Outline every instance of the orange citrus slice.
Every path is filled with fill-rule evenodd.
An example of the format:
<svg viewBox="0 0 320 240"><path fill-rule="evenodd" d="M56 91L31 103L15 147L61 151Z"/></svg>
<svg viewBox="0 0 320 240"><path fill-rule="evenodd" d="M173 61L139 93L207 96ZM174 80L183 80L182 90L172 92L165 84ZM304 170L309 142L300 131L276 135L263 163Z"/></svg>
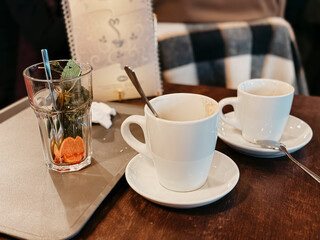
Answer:
<svg viewBox="0 0 320 240"><path fill-rule="evenodd" d="M57 163L60 163L60 160L62 160L61 162L67 163L74 164L81 162L84 156L85 152L85 148L83 140L79 135L75 139L71 137L66 137L68 138L64 139L61 145L60 149L59 151L57 147L55 144L54 149L55 159L53 160Z"/></svg>

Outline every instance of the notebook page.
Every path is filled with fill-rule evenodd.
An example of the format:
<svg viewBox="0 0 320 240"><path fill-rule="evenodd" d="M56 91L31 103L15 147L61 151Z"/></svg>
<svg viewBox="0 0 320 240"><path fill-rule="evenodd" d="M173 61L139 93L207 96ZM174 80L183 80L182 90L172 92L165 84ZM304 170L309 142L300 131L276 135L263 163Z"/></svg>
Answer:
<svg viewBox="0 0 320 240"><path fill-rule="evenodd" d="M154 96L162 94L162 87L160 77L159 63L157 50L156 31L152 11L151 0L62 0L64 13L68 34L69 43L73 59L83 62L89 62L93 68L93 96L95 101L108 101L135 98L140 96L127 76L123 68L126 64L130 66L135 70L141 85L147 96Z"/></svg>

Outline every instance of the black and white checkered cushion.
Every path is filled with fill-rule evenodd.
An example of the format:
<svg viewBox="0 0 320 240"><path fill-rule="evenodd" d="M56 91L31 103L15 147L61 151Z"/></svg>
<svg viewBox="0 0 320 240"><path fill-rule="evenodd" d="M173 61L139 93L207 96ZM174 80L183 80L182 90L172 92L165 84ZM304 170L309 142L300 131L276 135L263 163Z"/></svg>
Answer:
<svg viewBox="0 0 320 240"><path fill-rule="evenodd" d="M158 38L160 62L164 81L176 83L195 85L212 85L236 89L239 83L246 80L256 78L269 78L281 80L292 84L295 88L297 94L303 94L308 95L308 88L304 75L295 41L294 34L288 22L281 18L274 17L256 21L248 22L236 22L209 24L158 23L157 34Z"/></svg>

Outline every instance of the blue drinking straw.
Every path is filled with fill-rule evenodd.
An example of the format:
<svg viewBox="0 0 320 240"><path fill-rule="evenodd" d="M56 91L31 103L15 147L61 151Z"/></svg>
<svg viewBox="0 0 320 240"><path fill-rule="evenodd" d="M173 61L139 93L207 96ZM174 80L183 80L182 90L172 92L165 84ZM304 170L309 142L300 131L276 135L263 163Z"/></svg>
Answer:
<svg viewBox="0 0 320 240"><path fill-rule="evenodd" d="M41 50L42 56L46 77L47 81L48 79L48 83L51 99L51 100L54 110L57 110L56 102L55 101L52 77L49 60L48 53L47 49L43 49Z"/></svg>

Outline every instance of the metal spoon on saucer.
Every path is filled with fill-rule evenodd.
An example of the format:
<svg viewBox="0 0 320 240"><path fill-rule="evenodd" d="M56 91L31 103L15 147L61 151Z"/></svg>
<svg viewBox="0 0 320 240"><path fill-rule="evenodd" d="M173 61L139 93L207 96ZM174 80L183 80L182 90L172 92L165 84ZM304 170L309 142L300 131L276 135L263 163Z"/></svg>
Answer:
<svg viewBox="0 0 320 240"><path fill-rule="evenodd" d="M150 110L151 110L155 117L159 117L158 113L155 110L150 103L145 94L138 80L134 70L129 67L130 66L125 66L124 69L126 72L128 76L137 90L141 96L142 98L148 106Z"/></svg>
<svg viewBox="0 0 320 240"><path fill-rule="evenodd" d="M320 183L320 177L315 173L302 164L294 158L291 155L287 150L285 145L282 143L276 141L270 140L257 140L256 143L261 146L264 147L276 150L280 150L286 154L290 159L291 160L306 172L312 177L319 183Z"/></svg>

